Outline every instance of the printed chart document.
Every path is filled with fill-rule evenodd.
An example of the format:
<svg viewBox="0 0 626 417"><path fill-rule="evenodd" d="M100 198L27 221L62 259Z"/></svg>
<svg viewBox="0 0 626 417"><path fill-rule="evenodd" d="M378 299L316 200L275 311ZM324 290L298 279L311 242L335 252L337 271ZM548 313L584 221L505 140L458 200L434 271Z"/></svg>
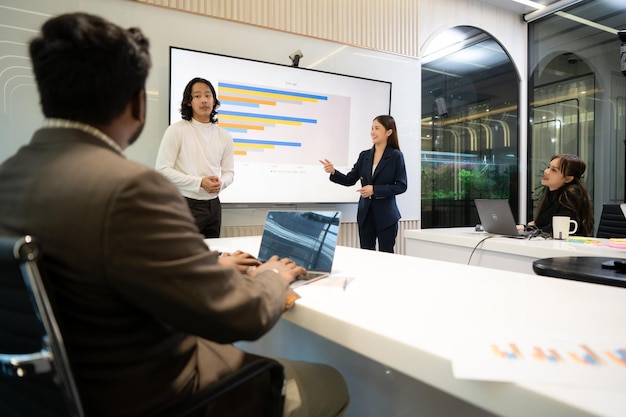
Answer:
<svg viewBox="0 0 626 417"><path fill-rule="evenodd" d="M513 382L534 382L584 386L592 388L626 391L626 338L622 337L615 340L586 340L580 337L553 337L531 336L497 337L481 336L458 343L459 348L455 348L452 361L454 377L462 379L491 380Z"/></svg>

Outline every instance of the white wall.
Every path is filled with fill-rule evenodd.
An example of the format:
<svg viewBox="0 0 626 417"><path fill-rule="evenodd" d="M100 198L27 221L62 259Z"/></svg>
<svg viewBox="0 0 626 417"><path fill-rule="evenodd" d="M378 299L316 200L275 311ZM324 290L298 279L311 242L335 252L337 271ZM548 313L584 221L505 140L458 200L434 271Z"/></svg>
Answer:
<svg viewBox="0 0 626 417"><path fill-rule="evenodd" d="M306 54L300 66L363 77L392 81L392 113L397 122L402 148L407 164L409 187L406 193L397 198L404 220L420 219L420 156L421 73L418 59L345 46L335 43L142 4L124 0L0 0L0 83L3 87L3 110L0 114L0 132L4 133L0 152L0 161L14 153L18 147L27 142L42 120L37 93L27 57L27 43L38 31L41 25L49 16L70 11L83 11L101 15L124 27L139 26L150 39L153 67L147 83L148 97L148 117L145 129L137 143L125 152L129 158L153 167L160 139L168 123L168 95L169 45L279 63L290 64L288 54L299 48ZM457 25L469 25L479 27L498 39L511 56L520 74L524 99L520 109L520 120L525 120L526 41L525 26L518 15L470 0L429 0L419 2L419 43L424 46L430 37L438 32ZM261 224L266 209L252 206L225 210L224 224ZM344 204L336 206L344 213L343 221L353 221L356 216L356 204ZM525 148L526 124L521 122L520 142ZM520 168L521 182L525 181L525 166ZM525 152L519 158L525 162ZM519 184L524 191L525 184Z"/></svg>

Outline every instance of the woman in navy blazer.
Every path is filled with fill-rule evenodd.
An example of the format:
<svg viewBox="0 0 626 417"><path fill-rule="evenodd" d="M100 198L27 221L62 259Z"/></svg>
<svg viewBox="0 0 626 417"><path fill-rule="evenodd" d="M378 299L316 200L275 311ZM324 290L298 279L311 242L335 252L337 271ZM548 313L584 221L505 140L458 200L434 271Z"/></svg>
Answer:
<svg viewBox="0 0 626 417"><path fill-rule="evenodd" d="M375 250L377 238L379 251L393 252L398 229L398 222L401 217L396 201L395 196L405 192L407 188L407 180L406 169L403 155L399 148L399 143L395 121L392 116L386 115L376 116L372 123L371 134L373 144L372 148L362 151L357 161L350 172L346 174L337 171L329 160L325 159L320 161L324 166L325 171L330 174L330 181L346 186L351 186L360 180L362 186L357 190L360 194L357 216L361 248Z"/></svg>

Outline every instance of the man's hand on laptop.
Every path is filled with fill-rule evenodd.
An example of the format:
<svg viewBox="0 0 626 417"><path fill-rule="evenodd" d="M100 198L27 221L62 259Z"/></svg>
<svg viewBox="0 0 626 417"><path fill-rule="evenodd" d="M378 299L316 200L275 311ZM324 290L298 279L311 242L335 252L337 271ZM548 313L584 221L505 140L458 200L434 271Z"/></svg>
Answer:
<svg viewBox="0 0 626 417"><path fill-rule="evenodd" d="M218 259L218 263L222 266L231 266L237 268L239 272L246 273L252 267L258 267L262 263L255 257L248 253L238 250L231 253L223 253Z"/></svg>
<svg viewBox="0 0 626 417"><path fill-rule="evenodd" d="M296 264L295 262L288 258L284 258L280 259L278 256L274 255L266 262L257 267L252 267L248 269L247 274L253 277L257 275L257 274L266 270L273 270L281 276L288 283L293 282L298 275L306 275L307 272L305 268Z"/></svg>

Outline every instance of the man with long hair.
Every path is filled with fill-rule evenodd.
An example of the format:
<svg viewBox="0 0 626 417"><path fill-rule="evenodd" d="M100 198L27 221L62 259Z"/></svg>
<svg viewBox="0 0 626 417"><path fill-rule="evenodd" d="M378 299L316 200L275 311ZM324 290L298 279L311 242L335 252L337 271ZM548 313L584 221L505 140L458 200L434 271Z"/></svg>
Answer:
<svg viewBox="0 0 626 417"><path fill-rule="evenodd" d="M185 198L194 217L199 230L206 238L215 238L220 236L221 222L221 203L218 194L234 181L234 148L231 134L217 125L217 110L221 104L210 81L196 77L189 81L184 89L180 111L182 119L168 127L163 136L156 160L156 170L160 172L174 184Z"/></svg>

